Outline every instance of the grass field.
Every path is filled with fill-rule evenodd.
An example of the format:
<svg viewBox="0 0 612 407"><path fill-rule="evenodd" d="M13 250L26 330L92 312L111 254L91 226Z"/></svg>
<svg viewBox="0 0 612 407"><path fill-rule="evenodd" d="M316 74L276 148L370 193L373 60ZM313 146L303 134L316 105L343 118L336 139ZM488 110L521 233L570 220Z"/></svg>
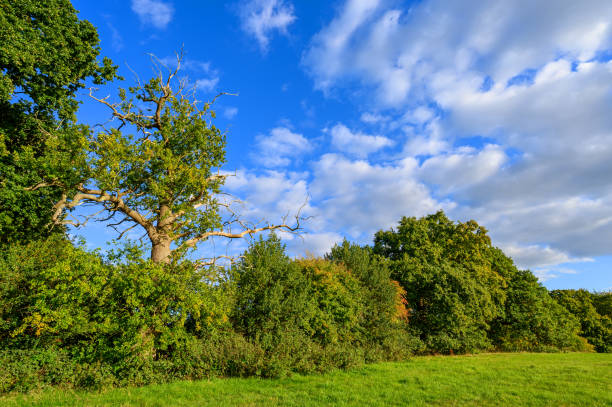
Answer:
<svg viewBox="0 0 612 407"><path fill-rule="evenodd" d="M408 362L376 364L348 371L338 371L323 375L299 376L275 380L249 379L219 379L197 382L181 382L137 388L117 389L99 393L69 392L57 389L35 394L0 397L0 406L15 406L29 405L46 406L277 406L319 406L323 405L346 406L565 406L612 406L612 354L539 354L519 353L515 354L487 354L471 356L417 357Z"/></svg>

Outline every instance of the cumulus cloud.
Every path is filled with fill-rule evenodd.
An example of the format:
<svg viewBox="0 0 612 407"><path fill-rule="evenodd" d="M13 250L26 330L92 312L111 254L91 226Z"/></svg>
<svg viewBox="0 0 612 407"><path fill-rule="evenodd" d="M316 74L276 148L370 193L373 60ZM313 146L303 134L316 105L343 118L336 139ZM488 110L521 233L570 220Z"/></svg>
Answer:
<svg viewBox="0 0 612 407"><path fill-rule="evenodd" d="M368 244L376 231L394 226L402 216L422 216L440 209L451 210L454 206L452 202L438 201L431 196L427 187L418 181L418 162L410 158L378 166L363 160L354 160L338 154L325 154L311 164L312 172L296 172L280 170L267 170L260 172L249 170L241 170L227 179L225 186L228 192L246 202L237 211L247 218L255 222L269 221L273 223L285 219L291 221L293 216L298 213L308 219L302 223L303 233L298 237L281 233L287 240L290 251L295 255L302 255L308 252L320 256L345 237L357 242Z"/></svg>
<svg viewBox="0 0 612 407"><path fill-rule="evenodd" d="M449 153L436 155L424 161L419 170L420 179L425 180L428 184L437 186L441 189L440 192L445 195L481 182L496 174L507 160L505 152L498 145L488 145L480 151L472 147L463 147Z"/></svg>
<svg viewBox="0 0 612 407"><path fill-rule="evenodd" d="M157 28L161 29L166 28L172 19L173 18L174 10L173 6L169 3L157 0L132 0L131 5L132 10L137 14L141 22L146 24L150 24Z"/></svg>
<svg viewBox="0 0 612 407"><path fill-rule="evenodd" d="M263 52L267 52L269 45L270 37L275 31L286 35L288 26L295 21L296 18L292 4L281 0L251 0L241 4L240 17L243 30L255 38L260 48Z"/></svg>
<svg viewBox="0 0 612 407"><path fill-rule="evenodd" d="M361 114L360 119L362 122L370 124L383 123L389 120L389 117L380 114L368 112L365 112Z"/></svg>
<svg viewBox="0 0 612 407"><path fill-rule="evenodd" d="M370 90L385 114L363 113L361 121L389 132L400 131L406 136L398 159L414 159L408 183L423 193L414 195L414 214L447 202L451 216L458 219L475 219L489 228L496 244L508 249L521 265L540 270L542 276L556 276L566 263L611 253L605 242L612 240L612 186L608 174L612 174L612 64L607 57L612 47L612 3L602 0L591 0L576 8L574 1L562 0L553 5L522 0L492 2L427 0L403 10L396 2L382 0L346 1L337 14L314 38L301 61L319 89L326 91L351 85L361 86L360 97ZM378 180L380 190L395 184L395 177L406 177L396 164L364 161L342 163L341 158L321 157L318 171L333 166L377 169L390 177ZM340 195L326 201L344 205ZM326 184L316 176L311 185ZM361 185L359 179L351 178L348 184ZM367 208L367 203L353 202L349 204Z"/></svg>
<svg viewBox="0 0 612 407"><path fill-rule="evenodd" d="M511 244L503 247L504 252L512 258L517 266L522 269L528 269L551 270L550 267L555 265L579 262L594 261L589 258L572 258L566 253L552 248L548 246L533 245L521 246Z"/></svg>
<svg viewBox="0 0 612 407"><path fill-rule="evenodd" d="M561 0L552 5L545 3L534 4L528 0L490 1L484 5L478 1L451 2L443 0L433 0L422 2L408 10L394 8L396 2L379 0L351 0L346 2L340 13L313 38L312 44L304 56L303 62L315 80L317 87L327 88L347 78L356 77L377 85L380 99L390 104L403 103L410 92L427 86L432 79L439 81L452 81L460 73L463 81L474 81L480 86L485 72L494 82L503 84L526 69L536 69L563 54L584 62L594 57L598 51L610 47L612 40L612 4L604 0L589 1L578 9L571 0Z"/></svg>
<svg viewBox="0 0 612 407"><path fill-rule="evenodd" d="M311 150L312 146L310 142L303 135L296 133L285 127L276 127L270 131L269 135L258 135L256 138L256 151L251 157L260 164L266 167L280 167L287 166L291 163L292 159L300 159L301 155Z"/></svg>
<svg viewBox="0 0 612 407"><path fill-rule="evenodd" d="M219 71L212 67L211 61L205 61L188 58L183 58L180 62L180 66L181 72L197 78L193 83L196 89L205 92L211 92L215 90L220 80ZM177 68L178 60L177 55L173 55L157 59L156 61L169 71L173 71Z"/></svg>
<svg viewBox="0 0 612 407"><path fill-rule="evenodd" d="M374 135L369 135L359 132L353 132L344 125L338 122L329 132L331 136L332 145L340 151L362 158L385 147L391 146L395 143L390 139L382 136Z"/></svg>
<svg viewBox="0 0 612 407"><path fill-rule="evenodd" d="M351 160L336 154L324 154L313 166L313 179L310 185L310 192L314 201L322 202L318 205L322 215L332 225L340 230L344 230L353 238L370 240L375 231L392 226L403 216L408 215L421 216L449 206L445 203L438 202L430 196L428 188L417 180L418 163L413 158L407 158L398 162L376 165L364 160Z"/></svg>
<svg viewBox="0 0 612 407"><path fill-rule="evenodd" d="M311 255L318 256L322 256L329 252L334 245L342 242L343 238L339 233L333 232L321 232L319 233L307 232L296 238L290 239L287 245L289 250L301 257Z"/></svg>

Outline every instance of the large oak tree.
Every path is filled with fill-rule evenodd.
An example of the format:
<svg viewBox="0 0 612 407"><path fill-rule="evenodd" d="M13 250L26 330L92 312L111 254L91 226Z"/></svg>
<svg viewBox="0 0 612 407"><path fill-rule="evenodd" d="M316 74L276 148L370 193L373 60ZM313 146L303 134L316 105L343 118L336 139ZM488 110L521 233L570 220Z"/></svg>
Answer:
<svg viewBox="0 0 612 407"><path fill-rule="evenodd" d="M221 172L221 167L225 161L226 136L212 122L214 115L210 102L198 102L195 88L186 79L178 77L182 56L178 54L176 69L169 69L153 57L159 73L148 81L120 91L118 101L97 97L93 89L90 96L111 112L112 119L96 134L83 133L79 144L84 147L79 156L66 157L59 154L55 162L64 165L69 161L79 175L69 185L58 179L48 179L34 188L58 186L65 190L54 208L53 221L60 224L82 225L86 220L65 215L71 210L83 204L92 204L99 207L109 225L116 228L120 237L133 228L142 228L151 245L151 259L155 262L170 262L174 254L179 254L212 237L232 239L241 238L261 231L280 229L292 232L299 230L299 215L291 225L284 221L279 224L252 224L241 218L220 189L228 175Z"/></svg>

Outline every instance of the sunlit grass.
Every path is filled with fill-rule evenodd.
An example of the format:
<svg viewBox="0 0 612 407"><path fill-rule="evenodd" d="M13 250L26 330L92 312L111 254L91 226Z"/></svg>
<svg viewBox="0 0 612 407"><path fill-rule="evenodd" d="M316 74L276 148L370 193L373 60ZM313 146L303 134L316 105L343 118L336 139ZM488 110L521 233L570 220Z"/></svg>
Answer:
<svg viewBox="0 0 612 407"><path fill-rule="evenodd" d="M29 395L14 395L0 398L0 405L13 406L26 405L49 406L260 406L318 406L323 405L346 406L603 406L612 406L612 355L575 353L555 354L518 353L514 354L487 354L471 356L417 357L407 362L375 364L348 371L337 371L323 375L299 376L275 380L255 379L218 379L196 382L182 382L138 388L116 389L100 393L70 392L57 389Z"/></svg>

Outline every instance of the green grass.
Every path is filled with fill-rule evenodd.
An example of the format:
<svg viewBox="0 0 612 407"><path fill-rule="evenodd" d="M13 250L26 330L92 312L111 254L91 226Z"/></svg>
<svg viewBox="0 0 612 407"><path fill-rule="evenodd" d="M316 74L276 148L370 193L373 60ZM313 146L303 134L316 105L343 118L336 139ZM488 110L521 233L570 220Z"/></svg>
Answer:
<svg viewBox="0 0 612 407"><path fill-rule="evenodd" d="M44 406L236 406L319 406L323 405L346 406L542 406L612 406L612 355L575 353L557 354L540 354L518 353L514 354L487 354L471 356L417 357L407 362L376 364L348 371L338 371L323 375L299 376L275 380L255 379L220 379L196 382L182 382L138 388L116 389L98 393L75 392L56 389L35 394L6 396L0 399L0 405L13 406L29 405Z"/></svg>

